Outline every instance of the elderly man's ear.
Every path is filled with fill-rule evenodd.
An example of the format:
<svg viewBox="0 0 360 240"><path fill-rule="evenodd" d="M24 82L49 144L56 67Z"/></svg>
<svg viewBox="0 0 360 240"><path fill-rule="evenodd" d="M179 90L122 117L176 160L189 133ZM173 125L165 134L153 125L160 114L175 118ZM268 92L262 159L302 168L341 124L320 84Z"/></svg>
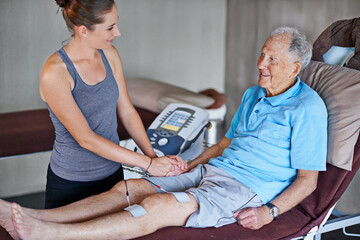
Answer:
<svg viewBox="0 0 360 240"><path fill-rule="evenodd" d="M294 78L300 73L302 66L300 62L295 62L293 65L293 70L291 76L291 78Z"/></svg>

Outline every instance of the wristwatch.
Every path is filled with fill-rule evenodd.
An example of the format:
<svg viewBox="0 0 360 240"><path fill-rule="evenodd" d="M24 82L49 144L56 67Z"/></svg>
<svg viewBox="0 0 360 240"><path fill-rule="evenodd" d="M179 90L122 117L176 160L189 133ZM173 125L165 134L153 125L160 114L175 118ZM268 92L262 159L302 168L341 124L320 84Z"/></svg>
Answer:
<svg viewBox="0 0 360 240"><path fill-rule="evenodd" d="M277 207L273 204L269 202L265 204L269 209L269 213L273 218L275 222L277 218L279 216L279 212L280 212L278 207Z"/></svg>

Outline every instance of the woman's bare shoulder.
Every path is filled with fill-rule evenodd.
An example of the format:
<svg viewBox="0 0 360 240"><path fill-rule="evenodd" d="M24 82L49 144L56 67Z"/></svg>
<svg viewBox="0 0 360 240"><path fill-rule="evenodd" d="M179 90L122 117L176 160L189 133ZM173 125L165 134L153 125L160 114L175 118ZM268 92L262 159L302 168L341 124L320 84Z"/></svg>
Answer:
<svg viewBox="0 0 360 240"><path fill-rule="evenodd" d="M42 70L41 78L45 80L46 79L54 79L55 76L59 77L63 76L68 73L67 69L65 64L59 55L55 52L46 60Z"/></svg>
<svg viewBox="0 0 360 240"><path fill-rule="evenodd" d="M112 62L117 63L115 62L121 63L120 57L118 52L116 48L113 46L111 47L103 50L104 52L104 53L108 59Z"/></svg>
<svg viewBox="0 0 360 240"><path fill-rule="evenodd" d="M112 46L111 47L104 49L103 50L104 53L110 57L119 57L118 51L117 51L116 47Z"/></svg>

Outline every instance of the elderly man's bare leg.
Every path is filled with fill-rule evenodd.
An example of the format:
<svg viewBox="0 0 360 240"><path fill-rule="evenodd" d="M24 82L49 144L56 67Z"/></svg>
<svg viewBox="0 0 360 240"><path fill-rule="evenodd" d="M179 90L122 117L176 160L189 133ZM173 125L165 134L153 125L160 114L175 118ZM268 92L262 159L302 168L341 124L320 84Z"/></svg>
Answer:
<svg viewBox="0 0 360 240"><path fill-rule="evenodd" d="M15 240L20 239L16 231L11 218L11 203L4 201L0 199L0 225L7 230L7 231Z"/></svg>
<svg viewBox="0 0 360 240"><path fill-rule="evenodd" d="M146 210L146 214L140 217L133 217L131 213L127 211L123 211L104 216L88 221L82 223L68 224L51 223L37 220L29 216L16 204L13 205L13 221L16 229L21 237L26 240L29 239L94 239L129 239L149 234L160 228L167 226L181 226L185 224L189 216L198 209L198 205L195 199L192 195L188 194L190 198L190 202L182 203L178 202L172 194L163 193L165 194L156 194L149 196L139 204Z"/></svg>
<svg viewBox="0 0 360 240"><path fill-rule="evenodd" d="M49 222L66 223L70 223L81 222L95 218L122 210L128 206L125 190L125 185L123 181L121 181L113 187L110 191L94 196L85 199L60 208L45 210L41 210L26 208L22 208L22 212L27 215L37 219ZM131 180L127 180L127 184L129 191L129 195L131 204L140 203L143 199L152 194L157 193L148 181L141 179L133 179ZM0 219L2 219L0 223L4 228L9 225L8 223L11 218L10 209L10 203L1 200L0 205Z"/></svg>

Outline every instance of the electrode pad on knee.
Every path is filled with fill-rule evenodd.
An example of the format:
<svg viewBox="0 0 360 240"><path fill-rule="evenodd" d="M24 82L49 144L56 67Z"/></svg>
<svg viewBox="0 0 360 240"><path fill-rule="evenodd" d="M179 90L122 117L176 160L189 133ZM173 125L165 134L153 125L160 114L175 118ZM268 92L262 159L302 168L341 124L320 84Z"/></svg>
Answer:
<svg viewBox="0 0 360 240"><path fill-rule="evenodd" d="M184 192L169 192L174 195L178 202L182 203L186 202L190 202L190 199L188 195Z"/></svg>
<svg viewBox="0 0 360 240"><path fill-rule="evenodd" d="M136 217L140 217L146 214L147 213L145 209L141 206L136 204L129 206L124 209L124 210L129 211L136 219Z"/></svg>

